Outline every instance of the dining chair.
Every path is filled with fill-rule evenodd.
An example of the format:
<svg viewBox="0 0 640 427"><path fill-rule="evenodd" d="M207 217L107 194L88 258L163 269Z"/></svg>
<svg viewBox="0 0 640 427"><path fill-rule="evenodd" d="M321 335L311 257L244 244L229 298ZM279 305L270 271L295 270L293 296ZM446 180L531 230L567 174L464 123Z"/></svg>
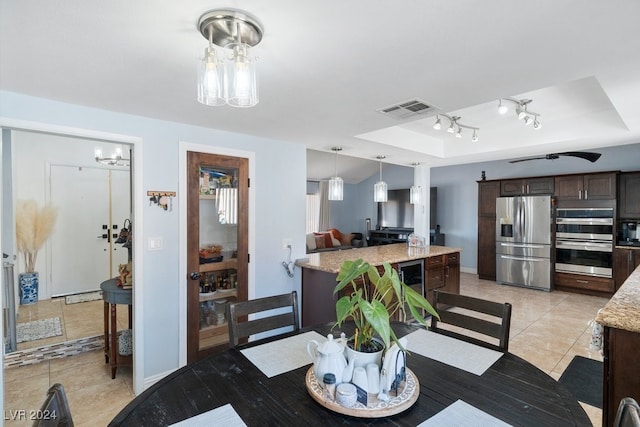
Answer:
<svg viewBox="0 0 640 427"><path fill-rule="evenodd" d="M432 316L430 330L482 346L504 352L508 351L511 314L512 306L508 303L501 303L458 294L449 293L436 290L434 294L434 305L441 319ZM483 339L478 338L465 334L470 331L499 340L497 345ZM465 331L440 328L440 322L460 328Z"/></svg>
<svg viewBox="0 0 640 427"><path fill-rule="evenodd" d="M619 405L613 425L615 427L640 427L640 407L634 399L630 397L626 397L621 400Z"/></svg>
<svg viewBox="0 0 640 427"><path fill-rule="evenodd" d="M292 326L294 331L299 331L299 319L298 312L297 291L286 294L267 297L227 304L226 311L229 335L229 342L231 347L237 347L241 340L255 334L277 329L288 326ZM288 307L291 309L284 312L280 310L264 317L256 318L249 320L245 320L250 315L273 310L282 309Z"/></svg>
<svg viewBox="0 0 640 427"><path fill-rule="evenodd" d="M73 422L64 387L60 383L55 383L48 389L46 398L38 414L38 418L33 422L33 427L73 427L74 423Z"/></svg>

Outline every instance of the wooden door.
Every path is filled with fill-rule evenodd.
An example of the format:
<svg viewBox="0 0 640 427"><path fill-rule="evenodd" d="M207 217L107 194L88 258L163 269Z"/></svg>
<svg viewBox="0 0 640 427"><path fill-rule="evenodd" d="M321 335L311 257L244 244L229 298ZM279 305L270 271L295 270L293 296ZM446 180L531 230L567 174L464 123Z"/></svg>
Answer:
<svg viewBox="0 0 640 427"><path fill-rule="evenodd" d="M187 288L187 362L192 363L219 349L228 345L228 328L224 316L225 304L234 300L244 301L248 299L248 188L249 184L248 169L248 159L196 152L187 152L187 181L188 185L187 204L187 258L188 276L185 281Z"/></svg>
<svg viewBox="0 0 640 427"><path fill-rule="evenodd" d="M559 176L555 178L555 194L559 200L579 200L583 199L583 194L584 184L583 175L569 175L565 176Z"/></svg>

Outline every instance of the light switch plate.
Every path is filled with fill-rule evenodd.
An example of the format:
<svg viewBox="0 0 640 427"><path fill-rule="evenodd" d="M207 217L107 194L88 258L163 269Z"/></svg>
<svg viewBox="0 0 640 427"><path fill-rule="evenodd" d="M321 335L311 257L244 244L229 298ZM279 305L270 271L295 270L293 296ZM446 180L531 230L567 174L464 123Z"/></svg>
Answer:
<svg viewBox="0 0 640 427"><path fill-rule="evenodd" d="M148 239L148 250L153 251L158 250L162 250L163 248L163 238L161 237L151 237L149 238Z"/></svg>
<svg viewBox="0 0 640 427"><path fill-rule="evenodd" d="M292 239L288 238L284 238L283 240L282 238L282 247L283 249L287 249L291 247L292 243Z"/></svg>

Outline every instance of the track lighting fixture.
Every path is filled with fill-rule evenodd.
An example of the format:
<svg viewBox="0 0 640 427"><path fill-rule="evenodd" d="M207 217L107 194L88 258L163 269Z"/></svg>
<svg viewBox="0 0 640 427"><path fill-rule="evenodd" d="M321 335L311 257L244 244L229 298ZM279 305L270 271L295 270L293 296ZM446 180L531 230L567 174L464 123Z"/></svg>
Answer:
<svg viewBox="0 0 640 427"><path fill-rule="evenodd" d="M462 138L462 128L468 129L473 131L472 138L471 137L472 142L478 142L478 134L479 128L465 125L458 122L462 117L456 116L451 116L444 114L438 114L436 120L433 126L433 128L437 130L441 129L441 116L449 120L449 125L446 132L455 134L456 138Z"/></svg>
<svg viewBox="0 0 640 427"><path fill-rule="evenodd" d="M498 108L498 113L505 114L508 110L507 106L502 102L505 101L516 104L515 112L519 120L523 120L524 124L527 126L533 124L533 128L537 130L541 128L541 124L539 120L540 114L528 110L528 105L534 100L528 99L517 100L510 98L500 98Z"/></svg>

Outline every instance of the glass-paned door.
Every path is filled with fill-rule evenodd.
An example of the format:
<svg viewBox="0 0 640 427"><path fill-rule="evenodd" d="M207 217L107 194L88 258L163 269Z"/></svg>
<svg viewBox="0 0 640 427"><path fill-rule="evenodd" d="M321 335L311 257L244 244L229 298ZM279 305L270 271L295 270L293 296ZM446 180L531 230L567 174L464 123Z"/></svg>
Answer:
<svg viewBox="0 0 640 427"><path fill-rule="evenodd" d="M228 345L228 328L225 316L226 304L234 301L247 299L248 227L248 159L203 153L187 152L188 176L188 263L187 292L188 362L192 363L222 346Z"/></svg>

